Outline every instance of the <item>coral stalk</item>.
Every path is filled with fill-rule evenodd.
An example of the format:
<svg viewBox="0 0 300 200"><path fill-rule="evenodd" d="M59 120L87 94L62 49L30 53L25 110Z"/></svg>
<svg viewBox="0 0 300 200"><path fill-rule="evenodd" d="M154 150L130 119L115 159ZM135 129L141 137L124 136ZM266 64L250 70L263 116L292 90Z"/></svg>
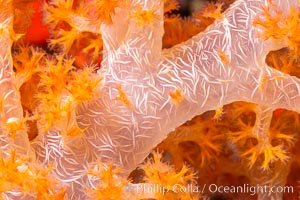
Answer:
<svg viewBox="0 0 300 200"><path fill-rule="evenodd" d="M158 40L155 36L154 30L148 31L141 31L152 29L148 25L138 28L132 33L130 27L134 22L130 20L122 42L118 41L121 36L111 37L121 32L116 30L115 26L102 28L105 48L103 68L99 73L106 81L102 89L103 94L102 98L86 107L80 108L79 113L88 113L81 121L93 121L94 127L88 129L86 134L90 136L97 132L98 141L92 141L93 145L103 158L111 159L128 169L132 169L146 156L149 151L171 131L184 122L208 110L212 110L235 101L241 101L252 102L274 108L280 107L299 112L298 102L300 102L299 79L290 76L268 67L264 63L265 54L273 48L270 41L263 42L256 37L256 30L251 23L265 1L237 1L225 15L224 19L212 25L209 29L186 42L161 52L153 47L148 39L154 42ZM111 101L117 97L117 85L122 85L123 90L133 105L132 110L117 101ZM178 106L174 105L169 94L177 90L181 90L185 98ZM262 71L262 64L267 68L265 81L266 86L263 90L259 89ZM230 64L223 64L218 55L219 48L223 50L230 59ZM124 16L120 10L113 19L113 23L124 24ZM159 65L152 65L157 63L160 59ZM155 55L150 58L146 55ZM112 41L112 37L117 39Z"/></svg>
<svg viewBox="0 0 300 200"><path fill-rule="evenodd" d="M63 180L67 180L76 168L77 175L72 177L77 180L85 165L99 157L104 161L112 161L126 170L126 175L138 165L147 155L152 148L165 138L167 134L186 121L208 110L213 110L223 105L236 101L252 102L272 108L279 107L300 112L299 104L300 100L300 80L270 68L264 62L267 52L275 48L270 41L263 42L256 37L257 29L252 26L252 22L261 9L265 1L236 1L225 14L224 19L218 20L204 32L181 44L169 49L161 51L161 39L163 32L162 21L162 4L158 1L137 2L142 9L155 9L158 17L154 19L153 24L145 24L139 27L135 19L129 17L129 9L116 8L111 24L103 24L101 28L104 45L104 58L102 68L98 75L104 77L104 83L101 88L101 98L89 104L81 106L78 110L78 124L82 127L87 129L81 141L76 144L76 149L73 145L59 150L59 157L53 153L46 153L39 159L44 160L56 160L60 165L57 170ZM59 139L53 144L51 137L59 138L56 131L51 131L44 137L49 139L41 146L59 146ZM170 93L180 90L184 98L178 106L174 105ZM131 103L132 108L118 100L119 95L118 89L121 85L123 93ZM218 55L221 49L229 59L229 64L222 62ZM260 89L262 73L266 74L264 89ZM266 72L262 72L262 64L267 68ZM279 49L284 44L275 46ZM66 161L65 156L69 157ZM79 167L76 163L80 163Z"/></svg>
<svg viewBox="0 0 300 200"><path fill-rule="evenodd" d="M270 109L283 108L300 113L300 80L268 67L264 62L266 55L269 51L285 47L285 43L275 43L270 40L264 41L256 37L259 28L253 26L253 19L262 12L261 6L265 4L265 0L238 0L225 12L223 19L218 19L205 31L185 42L169 49L162 50L163 22L163 6L161 0L137 1L133 0L119 8L114 9L115 13L111 17L111 23L103 23L100 29L103 38L104 50L102 67L97 74L103 78L103 83L99 89L100 95L98 99L90 103L83 103L72 118L85 131L83 135L75 138L70 136L62 137L62 127L52 126L46 134L41 134L32 142L31 146L40 161L47 165L55 162L55 176L62 182L68 185L67 198L71 199L75 198L85 199L85 189L88 184L89 176L85 173L90 163L100 159L104 162L111 161L125 170L124 176L134 169L149 153L152 149L177 127L193 117L209 110L214 110L224 105L237 101L253 102ZM8 8L1 13L2 35L0 39L2 47L1 54L3 64L1 82L1 91L5 96L4 105L11 105L15 106L5 111L9 119L22 119L22 111L18 94L13 85L11 56L10 52L12 43L11 34L12 13ZM90 30L98 33L98 29L82 17L71 16L74 26L79 26L75 30ZM278 5L287 10L284 2L278 0ZM286 3L290 6L294 1L290 0ZM219 52L223 52L221 59ZM224 56L228 58L224 63Z"/></svg>
<svg viewBox="0 0 300 200"><path fill-rule="evenodd" d="M1 0L0 3L1 4L0 11L0 42L1 46L0 53L0 121L0 145L1 153L6 155L5 157L9 156L12 150L17 150L18 154L23 155L27 155L29 148L29 141L25 130L21 131L20 130L18 126L22 126L23 120L23 112L20 99L20 95L15 84L15 79L13 69L13 64L11 52L13 41L17 36L13 30L13 22L12 1L5 1ZM18 127L16 130L14 127Z"/></svg>

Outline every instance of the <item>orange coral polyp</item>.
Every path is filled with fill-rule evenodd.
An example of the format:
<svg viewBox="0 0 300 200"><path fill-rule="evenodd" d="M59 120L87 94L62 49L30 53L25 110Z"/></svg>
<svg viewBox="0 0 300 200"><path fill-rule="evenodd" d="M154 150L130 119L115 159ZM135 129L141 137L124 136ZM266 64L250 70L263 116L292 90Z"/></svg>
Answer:
<svg viewBox="0 0 300 200"><path fill-rule="evenodd" d="M281 42L287 42L287 47L293 49L295 55L299 54L299 27L299 9L291 7L289 13L285 14L279 9L274 5L272 4L268 7L264 7L263 11L264 11L263 15L258 18L254 19L254 25L262 28L264 30L258 35L266 40L270 38L277 40Z"/></svg>
<svg viewBox="0 0 300 200"><path fill-rule="evenodd" d="M96 0L96 10L99 20L106 23L112 23L112 15L114 15L115 9L118 7L120 7L122 0Z"/></svg>
<svg viewBox="0 0 300 200"><path fill-rule="evenodd" d="M137 20L137 24L138 26L149 25L153 25L154 20L158 20L159 18L159 17L155 12L155 8L154 8L151 10L142 10L139 6L136 11L132 14L131 13L130 18L133 18Z"/></svg>

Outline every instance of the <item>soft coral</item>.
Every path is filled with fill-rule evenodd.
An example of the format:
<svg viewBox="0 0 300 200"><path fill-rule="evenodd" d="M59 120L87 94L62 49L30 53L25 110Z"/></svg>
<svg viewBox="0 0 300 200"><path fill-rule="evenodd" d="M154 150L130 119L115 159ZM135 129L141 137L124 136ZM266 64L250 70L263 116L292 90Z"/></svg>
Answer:
<svg viewBox="0 0 300 200"><path fill-rule="evenodd" d="M275 4L273 4L271 0L268 0L268 6L262 7L263 12L261 16L256 18L253 23L256 26L261 28L261 30L257 35L265 40L267 40L270 38L278 42L282 42L283 41L287 43L287 46L293 50L292 55L298 57L300 50L300 34L299 9L291 7L289 13L285 13L280 9L277 8Z"/></svg>
<svg viewBox="0 0 300 200"><path fill-rule="evenodd" d="M20 158L16 155L16 151L12 151L9 156L9 158L0 157L0 194L5 195L5 192L14 191L21 191L24 195L32 196L39 200L45 200L64 199L65 189L57 184L56 180L49 174L52 169L49 165L49 167L45 169L40 168L36 163L31 163L28 159L24 158Z"/></svg>

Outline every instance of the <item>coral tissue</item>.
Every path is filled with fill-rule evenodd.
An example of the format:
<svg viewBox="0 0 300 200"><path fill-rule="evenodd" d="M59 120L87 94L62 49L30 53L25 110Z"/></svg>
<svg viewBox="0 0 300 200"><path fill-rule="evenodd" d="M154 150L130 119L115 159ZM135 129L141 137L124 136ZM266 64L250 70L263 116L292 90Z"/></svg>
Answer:
<svg viewBox="0 0 300 200"><path fill-rule="evenodd" d="M53 49L58 46L61 54L48 55L45 51L20 45L16 47L14 59L12 53L13 44L22 36L16 31L17 10L16 6L24 1L0 0L0 109L1 122L0 126L1 172L0 191L5 199L86 199L99 181L106 180L109 174L99 175L94 171L101 170L100 163L111 163L123 169L120 176L125 177L141 163L154 147L166 138L168 133L194 117L210 110L217 110L216 119L221 115L223 106L238 101L242 101L256 104L256 123L253 131L236 137L236 142L255 135L260 144L243 155L250 157L248 166L253 167L261 154L265 155L261 167L266 170L275 159L284 163L287 157L281 146L271 145L271 139L267 133L270 126L273 112L280 108L300 113L300 79L270 67L264 62L268 53L288 46L294 49L298 49L293 21L291 8L297 8L299 1L293 0L285 1L237 0L223 14L215 15L216 21L204 31L184 42L167 49L162 48L164 9L162 0L141 0L119 1L115 0L69 1L56 0L50 1L43 8L47 14L43 17L53 32L49 47ZM91 66L74 69L74 59L64 55L78 51L91 52L84 60L94 60L104 46L101 68L97 70ZM28 129L35 130L34 139L28 140ZM266 14L273 7L280 8L281 12L275 13ZM276 13L281 17L288 16L285 21L277 23ZM123 192L109 185L112 191L111 195ZM105 199L104 192L97 194L99 199ZM108 165L109 172L113 173L113 165ZM121 181L115 185L127 185ZM73 44L81 38L81 43Z"/></svg>

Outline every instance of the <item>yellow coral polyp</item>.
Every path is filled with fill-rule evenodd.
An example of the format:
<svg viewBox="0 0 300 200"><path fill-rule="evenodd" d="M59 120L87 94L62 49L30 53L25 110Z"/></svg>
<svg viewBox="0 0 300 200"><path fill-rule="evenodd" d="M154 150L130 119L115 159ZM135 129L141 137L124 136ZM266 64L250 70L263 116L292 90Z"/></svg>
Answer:
<svg viewBox="0 0 300 200"><path fill-rule="evenodd" d="M132 106L132 104L125 92L123 90L121 85L118 85L116 88L118 92L118 97L117 95L116 100L117 100L121 102L129 108L133 107Z"/></svg>
<svg viewBox="0 0 300 200"><path fill-rule="evenodd" d="M93 168L89 170L88 174L95 177L100 178L98 179L102 181L93 187L95 188L88 188L87 191L91 199L95 200L102 199L112 200L119 199L126 200L124 199L129 198L125 191L125 187L128 183L129 182L120 176L121 169L119 168L114 167L113 163L111 163L105 164L101 162L97 162L93 167Z"/></svg>
<svg viewBox="0 0 300 200"><path fill-rule="evenodd" d="M67 119L67 124L72 123L71 114L75 112L76 108L80 103L92 100L96 96L98 95L98 87L100 86L102 78L94 75L94 67L86 67L78 71L73 65L74 59L67 58L64 54L54 56L50 56L41 50L26 46L18 46L15 54L14 55L14 61L16 72L16 77L20 80L19 87L21 87L22 95L22 104L26 112L30 113L31 117L37 125L41 133L45 133L51 126L62 126L61 119ZM79 135L83 131L78 128L70 127L69 126L66 135ZM30 88L28 84L32 85ZM23 76L27 73L26 77Z"/></svg>
<svg viewBox="0 0 300 200"><path fill-rule="evenodd" d="M55 0L50 2L52 3L50 4L45 4L45 10L47 11L47 15L45 17L45 22L51 26L53 28L58 28L58 26L63 22L67 22L65 23L71 24L71 20L70 15L71 15L74 2L74 0Z"/></svg>
<svg viewBox="0 0 300 200"><path fill-rule="evenodd" d="M215 114L213 118L216 120L219 120L222 116L224 114L223 110L223 106L221 107L220 107L215 110Z"/></svg>
<svg viewBox="0 0 300 200"><path fill-rule="evenodd" d="M92 50L93 52L93 58L95 59L99 57L99 56L102 52L103 42L100 34L96 35L94 36L96 37L90 37L87 39L89 43L83 50L84 53L87 53Z"/></svg>
<svg viewBox="0 0 300 200"><path fill-rule="evenodd" d="M96 0L96 9L98 16L99 20L102 22L108 23L112 23L112 15L114 15L115 11L115 9L121 5L122 1L123 0Z"/></svg>
<svg viewBox="0 0 300 200"><path fill-rule="evenodd" d="M277 161L280 161L284 165L289 158L286 154L286 153L282 148L281 146L272 146L269 144L264 143L251 148L245 152L240 155L243 157L247 157L249 160L249 166L250 168L254 166L259 160L260 158L263 160L262 163L260 163L262 170L266 171L270 169L270 165L271 165Z"/></svg>
<svg viewBox="0 0 300 200"><path fill-rule="evenodd" d="M98 89L101 84L102 78L97 77L94 73L95 69L92 67L85 67L85 68L76 72L71 72L70 77L71 77L67 87L69 91L72 95L74 100L77 104L88 101L92 100L92 98L97 96L98 95L99 95Z"/></svg>
<svg viewBox="0 0 300 200"><path fill-rule="evenodd" d="M183 95L181 90L179 89L174 90L176 91L169 92L169 97L170 95L171 100L175 106L179 106L181 102L185 99L184 95Z"/></svg>
<svg viewBox="0 0 300 200"><path fill-rule="evenodd" d="M154 194L157 199L162 199L166 198L173 199L195 199L199 198L199 194L195 194L191 191L183 192L179 192L174 190L174 185L178 187L175 189L183 188L187 188L187 185L194 183L195 179L195 174L185 165L177 172L174 167L162 161L162 154L158 152L153 152L152 154L153 158L149 158L146 163L141 166L145 173L145 181L151 184L158 185L167 189L166 194L158 192ZM165 194L168 197L164 197Z"/></svg>
<svg viewBox="0 0 300 200"><path fill-rule="evenodd" d="M63 88L66 88L67 82L69 79L69 72L73 69L73 65L74 59L66 59L65 60L64 55L60 55L56 57L56 59L51 60L53 59L46 60L46 65L47 67L44 73L40 75L41 79L41 87L45 87L47 91L51 91L55 94L56 94L61 92Z"/></svg>
<svg viewBox="0 0 300 200"><path fill-rule="evenodd" d="M223 3L208 3L204 9L203 11L202 9L202 14L203 16L208 18L219 19L223 18L224 15L223 15L222 11Z"/></svg>
<svg viewBox="0 0 300 200"><path fill-rule="evenodd" d="M45 54L44 52L40 52L32 47L24 46L20 46L16 48L18 49L16 50L19 52L14 55L14 66L16 71L15 74L17 82L16 86L20 89L23 84L31 80L33 76L37 74L41 71L39 62L40 62L42 58Z"/></svg>
<svg viewBox="0 0 300 200"><path fill-rule="evenodd" d="M18 131L21 131L26 132L27 130L26 122L27 120L26 118L20 119L14 118L10 118L7 120L8 121L4 123L4 128L5 126L8 130L8 133L10 133L13 140L17 139L16 138L16 135Z"/></svg>
<svg viewBox="0 0 300 200"><path fill-rule="evenodd" d="M276 8L276 6L271 0L268 6L263 7L263 11L264 11L263 15L259 17L254 20L254 25L261 28L261 32L258 33L258 36L266 40L270 38L278 41L276 42L286 42L289 48L293 49L291 56L296 59L299 54L300 43L299 24L299 9L291 7L288 14L284 14L279 8Z"/></svg>
<svg viewBox="0 0 300 200"><path fill-rule="evenodd" d="M164 13L167 14L172 11L179 9L180 5L179 7L179 2L176 0L164 0Z"/></svg>
<svg viewBox="0 0 300 200"><path fill-rule="evenodd" d="M138 27L139 26L148 25L152 26L154 21L159 19L159 16L155 13L156 11L154 7L152 10L143 10L141 7L137 7L136 11L132 14L131 13L130 18L136 19Z"/></svg>
<svg viewBox="0 0 300 200"><path fill-rule="evenodd" d="M51 39L50 44L52 47L53 48L58 45L61 44L63 49L65 52L69 52L72 46L76 39L78 39L80 35L80 32L75 29L70 29L72 30L61 30L56 38Z"/></svg>
<svg viewBox="0 0 300 200"><path fill-rule="evenodd" d="M1 176L0 185L0 192L2 193L12 191L20 191L31 196L35 196L36 194L36 199L43 200L52 200L56 199L58 200L62 200L65 194L65 189L57 183L57 181L49 175L50 172L53 168L50 166L44 170L37 165L31 164L28 163L26 158L18 159L16 155L16 151L12 151L9 158L0 157L0 178Z"/></svg>

